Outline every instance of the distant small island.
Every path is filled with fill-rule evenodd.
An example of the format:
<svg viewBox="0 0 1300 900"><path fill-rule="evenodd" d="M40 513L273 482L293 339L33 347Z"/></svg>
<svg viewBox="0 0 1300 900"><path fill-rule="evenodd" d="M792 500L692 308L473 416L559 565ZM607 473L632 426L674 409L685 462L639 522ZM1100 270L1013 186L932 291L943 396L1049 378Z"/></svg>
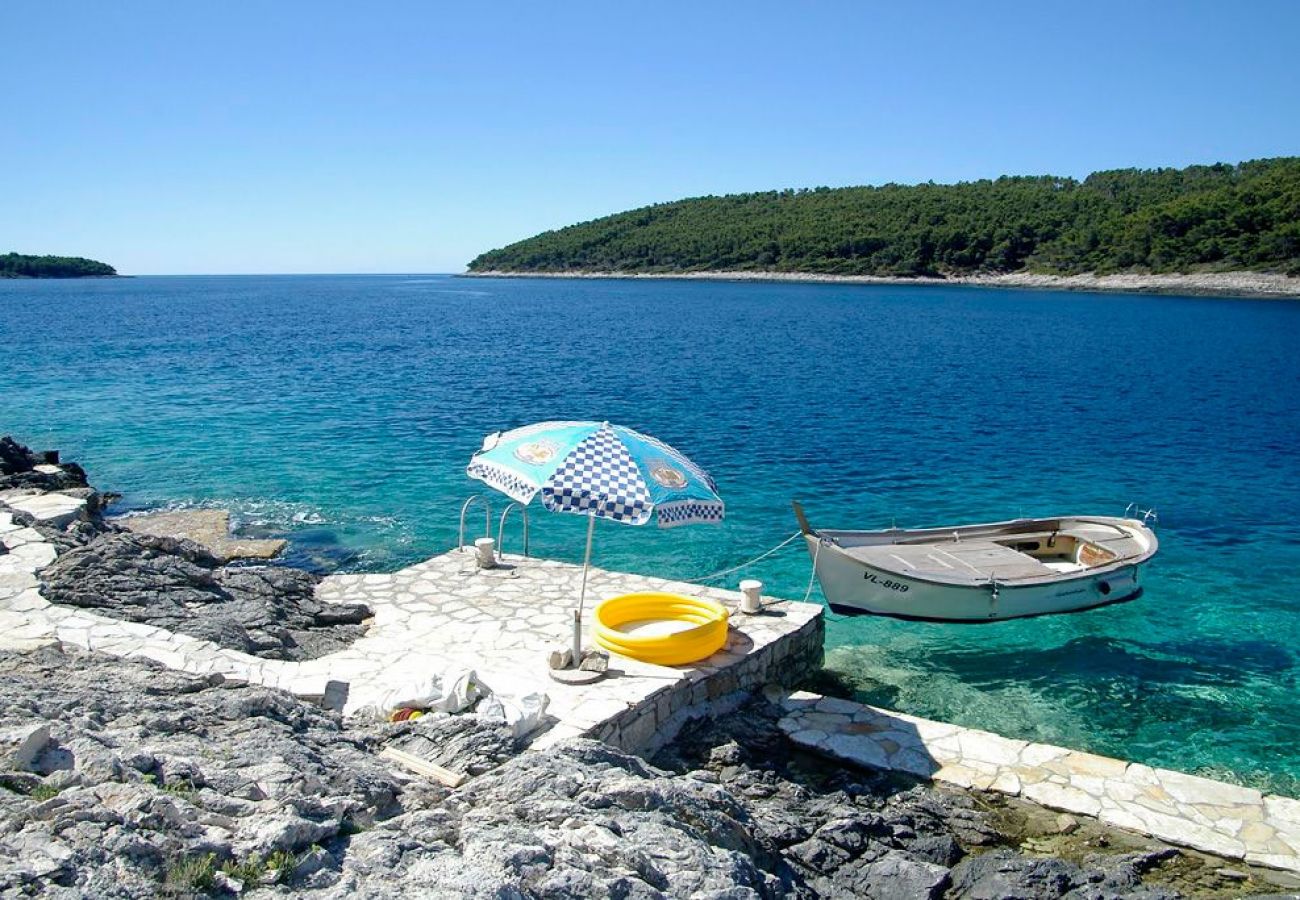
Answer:
<svg viewBox="0 0 1300 900"><path fill-rule="evenodd" d="M1205 292L1300 294L1300 156L1172 169L1099 171L1080 181L1060 176L1018 176L959 183L809 189L695 198L654 205L547 232L481 255L468 264L469 274L629 277L738 277L807 280L951 281L1108 289L1156 290L1200 285Z"/></svg>
<svg viewBox="0 0 1300 900"><path fill-rule="evenodd" d="M105 263L81 257L70 257L47 255L41 256L9 253L0 255L0 278L66 278L111 277L118 276L115 268Z"/></svg>

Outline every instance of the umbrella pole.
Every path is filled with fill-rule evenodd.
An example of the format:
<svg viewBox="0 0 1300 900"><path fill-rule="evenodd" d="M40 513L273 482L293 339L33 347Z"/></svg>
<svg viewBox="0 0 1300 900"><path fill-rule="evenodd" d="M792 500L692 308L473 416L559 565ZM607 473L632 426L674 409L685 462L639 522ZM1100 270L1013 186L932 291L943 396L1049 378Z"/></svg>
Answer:
<svg viewBox="0 0 1300 900"><path fill-rule="evenodd" d="M578 607L574 613L573 636L572 649L574 661L576 667L582 660L581 639L581 617L585 599L585 592L591 557L594 531L595 515L590 515L587 533L586 546Z"/></svg>

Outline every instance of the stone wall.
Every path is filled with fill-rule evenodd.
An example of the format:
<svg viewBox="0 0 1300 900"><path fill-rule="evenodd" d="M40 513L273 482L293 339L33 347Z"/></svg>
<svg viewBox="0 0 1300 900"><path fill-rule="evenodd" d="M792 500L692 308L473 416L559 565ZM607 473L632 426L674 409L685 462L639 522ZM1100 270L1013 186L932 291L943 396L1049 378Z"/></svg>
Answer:
<svg viewBox="0 0 1300 900"><path fill-rule="evenodd" d="M588 735L625 751L652 755L675 737L682 727L691 720L716 717L734 711L750 696L769 684L796 687L815 674L823 664L824 616L815 615L796 630L754 648L738 660L728 658L726 653L712 665L704 666L684 679L665 686L641 703L601 723L589 731Z"/></svg>

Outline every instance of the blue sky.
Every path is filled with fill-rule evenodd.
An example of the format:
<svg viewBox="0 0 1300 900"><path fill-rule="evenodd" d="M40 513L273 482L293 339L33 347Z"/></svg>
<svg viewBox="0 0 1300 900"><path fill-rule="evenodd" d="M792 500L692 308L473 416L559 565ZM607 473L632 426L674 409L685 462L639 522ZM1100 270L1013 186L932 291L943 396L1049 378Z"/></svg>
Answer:
<svg viewBox="0 0 1300 900"><path fill-rule="evenodd" d="M688 196L790 187L963 180L1007 174L1084 174L1101 168L1170 166L1300 154L1300 2L879 3L705 2L436 4L431 2L75 2L7 0L0 7L0 169L0 250L90 255L129 273L458 272L475 254L543 230L645 204Z"/></svg>

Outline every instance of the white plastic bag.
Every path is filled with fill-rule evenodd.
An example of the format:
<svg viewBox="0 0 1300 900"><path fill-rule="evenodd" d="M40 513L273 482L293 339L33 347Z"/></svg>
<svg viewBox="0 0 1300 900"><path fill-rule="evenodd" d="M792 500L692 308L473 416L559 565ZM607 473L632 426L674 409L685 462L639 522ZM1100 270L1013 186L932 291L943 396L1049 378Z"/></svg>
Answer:
<svg viewBox="0 0 1300 900"><path fill-rule="evenodd" d="M510 727L515 738L521 738L539 727L550 699L546 693L537 692L518 698L510 698L495 694L486 697L475 711L486 718L502 720Z"/></svg>
<svg viewBox="0 0 1300 900"><path fill-rule="evenodd" d="M432 672L424 664L396 671L390 669L383 674L384 687L377 690L361 692L354 690L349 699L356 698L343 712L347 715L355 714L374 719L386 719L392 710L407 707L430 711L459 712L474 703L483 692L475 671L458 667L441 672Z"/></svg>

